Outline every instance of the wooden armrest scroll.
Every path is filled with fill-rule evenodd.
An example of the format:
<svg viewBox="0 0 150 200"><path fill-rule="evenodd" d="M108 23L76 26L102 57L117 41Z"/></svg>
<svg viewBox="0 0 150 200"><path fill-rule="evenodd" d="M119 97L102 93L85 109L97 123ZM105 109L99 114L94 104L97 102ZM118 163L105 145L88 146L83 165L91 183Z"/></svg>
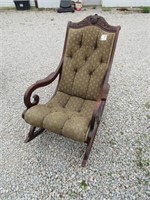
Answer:
<svg viewBox="0 0 150 200"><path fill-rule="evenodd" d="M43 87L48 85L54 81L61 71L62 65L63 62L61 61L56 71L54 72L53 72L45 78L41 80L38 81L30 86L27 90L24 95L24 104L25 104L27 108L29 108L33 106L38 104L40 98L39 97L36 93L33 97L33 99L34 99L32 103L31 100L31 96L34 91L38 88Z"/></svg>

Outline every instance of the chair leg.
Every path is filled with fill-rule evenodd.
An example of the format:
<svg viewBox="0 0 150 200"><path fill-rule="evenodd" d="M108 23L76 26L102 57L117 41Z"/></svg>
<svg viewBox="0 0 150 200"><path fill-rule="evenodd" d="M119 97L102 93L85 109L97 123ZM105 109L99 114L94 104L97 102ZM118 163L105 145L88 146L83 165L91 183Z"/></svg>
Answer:
<svg viewBox="0 0 150 200"><path fill-rule="evenodd" d="M27 137L24 142L27 143L32 140L39 135L46 129L42 128L39 128L39 129L35 131L36 127L32 126L31 125L30 130Z"/></svg>
<svg viewBox="0 0 150 200"><path fill-rule="evenodd" d="M90 154L93 143L94 139L90 138L92 139L88 142L90 143L87 143L86 151L85 152L82 163L82 167L85 167L86 165L87 159L88 161L89 154Z"/></svg>
<svg viewBox="0 0 150 200"><path fill-rule="evenodd" d="M87 159L88 161L89 154L90 154L93 143L92 140L92 138L89 143L87 145L85 153L83 159L82 163L82 167L85 167L86 165Z"/></svg>
<svg viewBox="0 0 150 200"><path fill-rule="evenodd" d="M87 142L87 145L85 153L83 159L82 163L82 167L85 167L86 165L86 163L88 159L89 155L91 151L92 146L95 138L96 134L99 124L99 122L98 122L94 130L93 130L91 135L92 135L91 139Z"/></svg>

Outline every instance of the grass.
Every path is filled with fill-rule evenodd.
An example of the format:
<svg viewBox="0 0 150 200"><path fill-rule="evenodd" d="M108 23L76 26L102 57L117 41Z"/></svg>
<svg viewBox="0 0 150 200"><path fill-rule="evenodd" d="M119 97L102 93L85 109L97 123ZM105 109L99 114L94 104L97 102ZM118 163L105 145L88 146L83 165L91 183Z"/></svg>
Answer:
<svg viewBox="0 0 150 200"><path fill-rule="evenodd" d="M136 156L137 160L136 158L136 164L138 168L144 171L147 169L144 167L148 167L150 163L149 164L149 160L146 160L142 159L143 149L140 147L139 146L136 150ZM148 173L147 171L146 173Z"/></svg>
<svg viewBox="0 0 150 200"><path fill-rule="evenodd" d="M150 177L150 171L147 171L145 174L146 177Z"/></svg>
<svg viewBox="0 0 150 200"><path fill-rule="evenodd" d="M142 12L145 13L150 13L150 7L142 7Z"/></svg>
<svg viewBox="0 0 150 200"><path fill-rule="evenodd" d="M2 7L1 6L0 11L7 10L7 11L16 10L16 8L14 7Z"/></svg>
<svg viewBox="0 0 150 200"><path fill-rule="evenodd" d="M146 108L149 109L150 109L150 102L146 102L145 105Z"/></svg>
<svg viewBox="0 0 150 200"><path fill-rule="evenodd" d="M140 160L136 160L138 161L136 162L138 167L141 169L146 170L143 168L149 166L149 161L147 160L138 159Z"/></svg>
<svg viewBox="0 0 150 200"><path fill-rule="evenodd" d="M148 185L148 181L144 179L142 179L138 177L137 176L138 184Z"/></svg>
<svg viewBox="0 0 150 200"><path fill-rule="evenodd" d="M71 189L70 196L73 198L77 198L78 194L78 193L72 190Z"/></svg>
<svg viewBox="0 0 150 200"><path fill-rule="evenodd" d="M82 189L86 189L88 185L85 180L82 180L82 183L81 181L80 186Z"/></svg>
<svg viewBox="0 0 150 200"><path fill-rule="evenodd" d="M147 119L150 119L150 115L147 115Z"/></svg>
<svg viewBox="0 0 150 200"><path fill-rule="evenodd" d="M109 12L111 11L111 8L109 7L102 7L102 11Z"/></svg>
<svg viewBox="0 0 150 200"><path fill-rule="evenodd" d="M124 132L121 131L120 134L123 135L124 135Z"/></svg>
<svg viewBox="0 0 150 200"><path fill-rule="evenodd" d="M96 5L93 5L92 9L96 9Z"/></svg>
<svg viewBox="0 0 150 200"><path fill-rule="evenodd" d="M109 141L109 142L111 146L112 146L116 145L116 141L112 139Z"/></svg>

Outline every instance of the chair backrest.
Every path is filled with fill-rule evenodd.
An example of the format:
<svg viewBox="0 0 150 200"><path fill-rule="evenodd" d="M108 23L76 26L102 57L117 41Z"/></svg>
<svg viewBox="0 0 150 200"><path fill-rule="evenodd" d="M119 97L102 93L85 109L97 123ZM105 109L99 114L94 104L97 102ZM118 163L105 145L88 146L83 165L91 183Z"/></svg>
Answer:
<svg viewBox="0 0 150 200"><path fill-rule="evenodd" d="M97 15L93 16L89 16L82 21L78 23L69 22L68 25L65 44L64 48L63 59L63 65L61 77L59 86L58 90L68 94L86 99L92 100L96 100L100 93L100 89L104 81L104 79L111 66L119 30L121 28L118 26L110 26L105 20L105 19Z"/></svg>

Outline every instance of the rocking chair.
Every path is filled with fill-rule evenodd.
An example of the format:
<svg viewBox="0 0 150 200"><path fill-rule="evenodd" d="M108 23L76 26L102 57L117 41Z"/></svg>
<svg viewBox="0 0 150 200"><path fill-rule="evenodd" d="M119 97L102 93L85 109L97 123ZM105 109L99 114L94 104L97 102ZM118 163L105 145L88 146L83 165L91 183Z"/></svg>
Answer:
<svg viewBox="0 0 150 200"><path fill-rule="evenodd" d="M57 69L44 79L37 82L29 87L25 93L24 98L24 102L27 108L23 113L22 116L27 123L31 125L31 127L25 142L29 142L30 141L39 135L46 129L51 132L54 132L70 138L77 141L84 142L87 144L85 153L82 162L82 166L85 166L90 153L103 111L109 90L108 80L114 55L115 50L120 27L121 26L112 26L107 23L103 17L97 15L85 17L85 19L78 23L69 22L67 29L65 43L61 61ZM53 82L58 75L59 77L58 83L54 96L45 104L39 104L39 95L33 95L34 102L31 102L31 94L38 88L46 86Z"/></svg>

